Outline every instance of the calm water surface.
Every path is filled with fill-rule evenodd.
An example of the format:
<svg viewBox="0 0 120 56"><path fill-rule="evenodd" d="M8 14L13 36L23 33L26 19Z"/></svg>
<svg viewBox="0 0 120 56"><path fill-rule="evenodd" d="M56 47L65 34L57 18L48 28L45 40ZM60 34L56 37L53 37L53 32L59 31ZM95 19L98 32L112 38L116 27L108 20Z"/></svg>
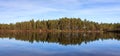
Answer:
<svg viewBox="0 0 120 56"><path fill-rule="evenodd" d="M120 34L112 33L0 33L0 56L120 56Z"/></svg>

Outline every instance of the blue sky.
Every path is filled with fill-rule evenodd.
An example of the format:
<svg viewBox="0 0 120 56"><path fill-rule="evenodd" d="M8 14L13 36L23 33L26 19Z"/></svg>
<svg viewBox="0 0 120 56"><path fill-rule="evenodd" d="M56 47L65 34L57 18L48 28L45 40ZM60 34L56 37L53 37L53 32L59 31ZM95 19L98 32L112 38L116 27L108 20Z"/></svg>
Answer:
<svg viewBox="0 0 120 56"><path fill-rule="evenodd" d="M74 17L78 18L79 17L84 20L85 19L98 22L113 23L120 23L120 0L0 0L0 23L13 23L17 22L26 21L30 20L34 18L36 20L46 20L51 19L49 20L56 19L63 17Z"/></svg>

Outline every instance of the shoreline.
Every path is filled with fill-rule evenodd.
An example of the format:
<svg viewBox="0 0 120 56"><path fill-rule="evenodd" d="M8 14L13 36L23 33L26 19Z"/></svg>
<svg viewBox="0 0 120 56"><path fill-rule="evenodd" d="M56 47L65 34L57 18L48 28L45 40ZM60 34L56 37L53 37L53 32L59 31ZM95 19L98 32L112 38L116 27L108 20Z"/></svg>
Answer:
<svg viewBox="0 0 120 56"><path fill-rule="evenodd" d="M93 30L0 30L0 32L85 32L92 33L97 32L95 33L99 32L97 33L101 32L105 32L106 31L95 30L97 31Z"/></svg>

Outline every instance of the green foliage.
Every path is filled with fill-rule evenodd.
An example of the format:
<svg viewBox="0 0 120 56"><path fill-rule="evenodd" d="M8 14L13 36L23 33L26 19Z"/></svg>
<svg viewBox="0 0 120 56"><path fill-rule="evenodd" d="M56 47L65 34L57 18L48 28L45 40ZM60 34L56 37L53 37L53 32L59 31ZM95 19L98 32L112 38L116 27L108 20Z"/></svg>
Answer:
<svg viewBox="0 0 120 56"><path fill-rule="evenodd" d="M0 24L0 30L69 30L67 31L72 30L80 30L78 31L82 30L81 31L85 30L86 32L86 30L93 31L98 31L109 30L113 29L120 28L120 23L113 23L115 24L109 23L100 23L89 21L85 19L86 20L82 20L79 18L71 18L63 17L65 18L61 18L58 20L50 20L46 21L42 20L44 21L38 21L40 20L34 21L33 19L29 21L22 22L18 22L15 24L10 23L12 24Z"/></svg>

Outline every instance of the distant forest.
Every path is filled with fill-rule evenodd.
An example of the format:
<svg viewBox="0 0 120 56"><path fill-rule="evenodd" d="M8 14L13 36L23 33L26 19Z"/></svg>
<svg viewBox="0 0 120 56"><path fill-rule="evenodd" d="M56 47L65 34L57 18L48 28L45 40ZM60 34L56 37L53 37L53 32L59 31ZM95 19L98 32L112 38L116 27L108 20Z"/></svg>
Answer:
<svg viewBox="0 0 120 56"><path fill-rule="evenodd" d="M120 28L120 23L99 23L91 21L84 19L86 20L82 20L79 18L71 18L63 17L65 18L60 18L57 20L47 20L39 21L41 20L34 21L33 19L29 21L19 22L14 23L16 24L9 23L11 24L0 24L0 30L30 30L45 31L100 31L111 30L115 29Z"/></svg>

